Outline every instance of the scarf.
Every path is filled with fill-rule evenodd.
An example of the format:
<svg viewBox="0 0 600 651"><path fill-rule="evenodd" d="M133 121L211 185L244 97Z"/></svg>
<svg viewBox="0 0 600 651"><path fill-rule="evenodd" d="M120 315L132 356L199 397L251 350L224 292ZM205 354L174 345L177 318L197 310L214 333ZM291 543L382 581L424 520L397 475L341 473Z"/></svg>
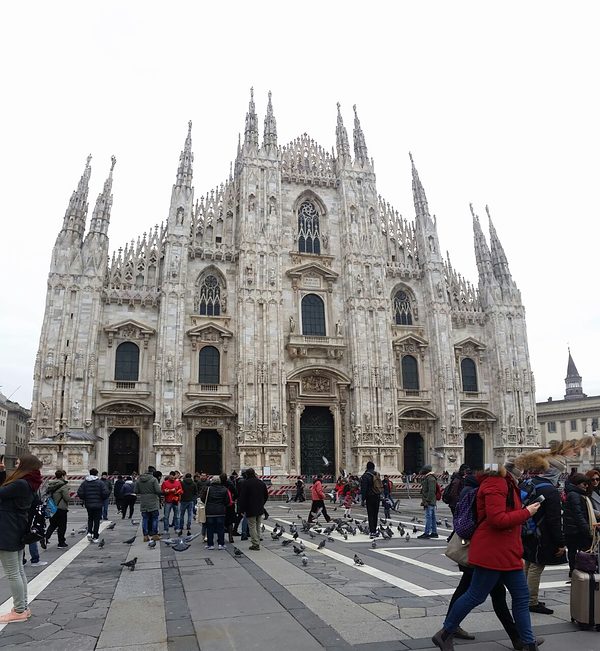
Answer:
<svg viewBox="0 0 600 651"><path fill-rule="evenodd" d="M550 466L541 476L547 480L551 483L556 487L559 481L561 473L560 469L554 466Z"/></svg>
<svg viewBox="0 0 600 651"><path fill-rule="evenodd" d="M28 483L32 490L32 491L37 492L42 483L42 476L40 470L31 470L21 478L25 479Z"/></svg>

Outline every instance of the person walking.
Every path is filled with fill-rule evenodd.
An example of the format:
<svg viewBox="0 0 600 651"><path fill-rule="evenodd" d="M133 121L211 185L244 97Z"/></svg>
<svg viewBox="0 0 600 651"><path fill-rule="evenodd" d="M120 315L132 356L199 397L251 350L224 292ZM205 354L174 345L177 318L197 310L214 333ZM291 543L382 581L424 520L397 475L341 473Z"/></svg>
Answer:
<svg viewBox="0 0 600 651"><path fill-rule="evenodd" d="M229 496L227 487L222 484L219 476L213 476L210 481L209 485L203 489L200 498L205 505L206 509L207 541L205 548L209 550L214 550L214 536L217 535L218 550L225 550L225 542L224 538L226 509L229 501Z"/></svg>
<svg viewBox="0 0 600 651"><path fill-rule="evenodd" d="M315 479L311 488L311 497L312 503L308 518L308 522L313 522L314 519L318 518L320 512L322 512L324 517L328 523L331 519L327 512L324 501L325 497L322 482L322 475L318 474Z"/></svg>
<svg viewBox="0 0 600 651"><path fill-rule="evenodd" d="M437 482L431 465L425 465L421 472L422 477L421 482L421 505L425 510L425 529L423 534L416 537L420 539L438 538L436 519L436 502L437 504L436 492Z"/></svg>
<svg viewBox="0 0 600 651"><path fill-rule="evenodd" d="M494 464L477 476L479 486L476 498L477 519L479 523L471 539L469 550L469 564L474 567L472 579L466 592L457 599L447 614L442 629L432 637L433 643L443 651L454 651L453 638L462 621L474 608L483 603L500 579L511 593L513 614L523 649L537 651L538 645L532 630L528 604L529 596L522 560L523 548L521 540L521 525L538 511L540 504L535 502L522 509L519 489L515 478L505 467ZM515 475L521 473L515 468Z"/></svg>
<svg viewBox="0 0 600 651"><path fill-rule="evenodd" d="M179 522L179 505L183 491L181 483L176 477L176 472L172 470L162 483L161 489L164 496L164 506L163 519L164 533L168 534L170 525L170 515L173 510L174 513L174 526L176 527Z"/></svg>
<svg viewBox="0 0 600 651"><path fill-rule="evenodd" d="M228 477L226 473L221 473L220 478L222 484L227 488L229 495L228 503L226 508L225 523L224 522L225 531L228 535L228 543L234 543L233 532L233 527L236 520L236 501L238 497L237 491L234 482Z"/></svg>
<svg viewBox="0 0 600 651"><path fill-rule="evenodd" d="M13 600L13 606L10 612L0 615L0 624L26 621L32 616L28 604L27 581L21 557L24 546L22 539L28 528L28 514L35 495L42 483L41 468L43 464L35 455L23 454L18 458L15 470L7 477L2 457L0 460L0 561L10 588Z"/></svg>
<svg viewBox="0 0 600 651"><path fill-rule="evenodd" d="M299 477L295 483L295 487L296 491L294 496L291 501L296 502L305 502L304 485L304 481Z"/></svg>
<svg viewBox="0 0 600 651"><path fill-rule="evenodd" d="M121 507L122 519L126 518L128 509L129 511L129 519L133 518L133 513L137 497L135 491L135 483L133 480L132 476L127 476L121 490L120 496L121 500Z"/></svg>
<svg viewBox="0 0 600 651"><path fill-rule="evenodd" d="M107 487L108 491L108 497L104 500L102 510L102 520L108 520L108 512L110 497L113 491L113 481L109 478L108 474L105 470L104 472L102 472L100 481Z"/></svg>
<svg viewBox="0 0 600 651"><path fill-rule="evenodd" d="M160 503L160 498L162 494L159 483L154 474L154 466L149 466L147 472L140 475L136 482L134 490L139 499L142 520L143 540L147 543L152 537L152 540L159 540L158 527L158 522Z"/></svg>
<svg viewBox="0 0 600 651"><path fill-rule="evenodd" d="M268 491L264 482L256 476L256 471L252 468L245 470L245 478L240 484L240 490L238 498L238 505L239 511L247 518L251 543L249 550L255 551L260 549L260 526L262 517L268 497Z"/></svg>
<svg viewBox="0 0 600 651"><path fill-rule="evenodd" d="M122 488L125 482L124 477L119 473L115 482L114 483L114 496L116 508L119 514L122 510L122 501L121 494Z"/></svg>
<svg viewBox="0 0 600 651"><path fill-rule="evenodd" d="M465 476L471 473L469 466L466 464L461 464L457 472L453 473L448 484L444 490L442 496L442 501L448 505L453 515L460 495L465 484Z"/></svg>
<svg viewBox="0 0 600 651"><path fill-rule="evenodd" d="M370 538L376 538L378 535L378 515L381 498L383 491L383 484L379 474L375 470L375 465L372 461L368 461L366 466L366 470L361 479L361 503L366 505L368 520Z"/></svg>
<svg viewBox="0 0 600 651"><path fill-rule="evenodd" d="M108 489L103 482L99 480L97 469L91 468L88 475L78 488L77 495L82 501L87 511L88 516L87 533L88 542L98 543L99 533L99 528L104 500L108 497Z"/></svg>
<svg viewBox="0 0 600 651"><path fill-rule="evenodd" d="M58 548L67 548L66 535L68 511L69 511L69 489L65 471L61 469L55 470L55 478L49 481L46 494L51 497L57 507L56 512L49 518L49 525L45 533L46 543L48 543L54 531L57 530L58 542Z"/></svg>
<svg viewBox="0 0 600 651"><path fill-rule="evenodd" d="M193 514L194 506L198 496L197 486L192 477L191 473L186 473L181 483L182 488L181 501L179 507L179 512L178 535L182 535L183 531L184 519L187 513L187 536L191 535L191 523L193 519Z"/></svg>
<svg viewBox="0 0 600 651"><path fill-rule="evenodd" d="M582 474L575 472L566 488L566 500L563 513L564 532L568 551L569 575L570 578L575 567L575 558L578 550L587 550L591 547L593 536L593 524L590 520L587 495L590 483L589 478Z"/></svg>

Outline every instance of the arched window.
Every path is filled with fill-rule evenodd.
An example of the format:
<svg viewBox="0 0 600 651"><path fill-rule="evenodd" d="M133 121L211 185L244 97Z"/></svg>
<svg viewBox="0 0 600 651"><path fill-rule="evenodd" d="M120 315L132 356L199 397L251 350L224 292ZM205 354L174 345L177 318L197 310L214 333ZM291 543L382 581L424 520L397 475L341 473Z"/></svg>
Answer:
<svg viewBox="0 0 600 651"><path fill-rule="evenodd" d="M299 252L320 254L320 244L319 215L316 207L313 202L306 200L300 206L298 212L298 248Z"/></svg>
<svg viewBox="0 0 600 651"><path fill-rule="evenodd" d="M419 391L419 385L418 364L416 358L411 355L406 355L402 357L402 385L404 390L411 391Z"/></svg>
<svg viewBox="0 0 600 651"><path fill-rule="evenodd" d="M212 346L204 346L199 353L199 384L209 384L218 385L220 382L220 355L218 350Z"/></svg>
<svg viewBox="0 0 600 651"><path fill-rule="evenodd" d="M478 392L477 371L475 362L470 358L462 358L461 363L462 389L465 392L472 392L474 393Z"/></svg>
<svg viewBox="0 0 600 651"><path fill-rule="evenodd" d="M302 300L301 308L302 314L302 335L326 336L325 317L325 313L323 300L318 296L314 294L307 294Z"/></svg>
<svg viewBox="0 0 600 651"><path fill-rule="evenodd" d="M219 281L216 275L212 274L207 274L203 279L199 285L199 290L196 295L195 308L198 314L209 316L219 316L221 313L221 289Z"/></svg>
<svg viewBox="0 0 600 651"><path fill-rule="evenodd" d="M133 382L138 381L139 375L139 349L137 345L131 342L124 342L119 345L116 350L115 369L115 381L129 381Z"/></svg>
<svg viewBox="0 0 600 651"><path fill-rule="evenodd" d="M412 311L409 297L405 291L400 290L394 295L393 306L395 322L398 325L412 325Z"/></svg>

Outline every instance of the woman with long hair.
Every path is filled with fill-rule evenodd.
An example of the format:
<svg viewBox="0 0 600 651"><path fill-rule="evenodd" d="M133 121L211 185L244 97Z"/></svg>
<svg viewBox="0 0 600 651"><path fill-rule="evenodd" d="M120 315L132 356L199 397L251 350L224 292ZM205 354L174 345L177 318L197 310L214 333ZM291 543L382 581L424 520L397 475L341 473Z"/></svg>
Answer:
<svg viewBox="0 0 600 651"><path fill-rule="evenodd" d="M25 621L31 616L27 596L27 580L21 559L24 546L23 537L27 531L29 510L35 494L43 481L40 470L43 464L37 457L31 454L24 454L18 459L16 468L6 479L0 489L0 561L10 585L14 606L9 613L0 616L0 624Z"/></svg>

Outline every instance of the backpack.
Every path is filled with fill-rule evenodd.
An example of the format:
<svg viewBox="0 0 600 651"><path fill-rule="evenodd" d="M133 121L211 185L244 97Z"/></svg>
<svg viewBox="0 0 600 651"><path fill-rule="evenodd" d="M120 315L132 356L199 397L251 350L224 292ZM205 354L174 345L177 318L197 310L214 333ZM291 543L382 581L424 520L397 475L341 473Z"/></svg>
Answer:
<svg viewBox="0 0 600 651"><path fill-rule="evenodd" d="M375 494L379 495L383 493L383 484L380 476L379 473L370 473L373 475L373 479L372 492Z"/></svg>
<svg viewBox="0 0 600 651"><path fill-rule="evenodd" d="M37 493L33 493L33 500L29 510L28 519L28 525L26 530L22 537L22 542L25 544L30 544L45 539L46 525L46 518L44 504Z"/></svg>
<svg viewBox="0 0 600 651"><path fill-rule="evenodd" d="M45 517L49 519L57 512L58 508L55 501L51 495L47 495L42 502L44 510Z"/></svg>
<svg viewBox="0 0 600 651"><path fill-rule="evenodd" d="M436 480L435 491L435 495L436 501L440 501L442 498L442 490L440 485Z"/></svg>
<svg viewBox="0 0 600 651"><path fill-rule="evenodd" d="M455 509L454 518L454 530L459 537L464 540L469 540L474 533L478 525L476 500L478 491L478 488L473 488L468 491L459 499Z"/></svg>
<svg viewBox="0 0 600 651"><path fill-rule="evenodd" d="M532 479L527 479L519 486L522 505L525 507L532 503L538 496L537 489L544 487L550 487L554 485L549 482L533 483ZM532 515L522 526L522 537L535 536L540 537L541 533L540 529L540 525L543 519L542 515L535 519Z"/></svg>

